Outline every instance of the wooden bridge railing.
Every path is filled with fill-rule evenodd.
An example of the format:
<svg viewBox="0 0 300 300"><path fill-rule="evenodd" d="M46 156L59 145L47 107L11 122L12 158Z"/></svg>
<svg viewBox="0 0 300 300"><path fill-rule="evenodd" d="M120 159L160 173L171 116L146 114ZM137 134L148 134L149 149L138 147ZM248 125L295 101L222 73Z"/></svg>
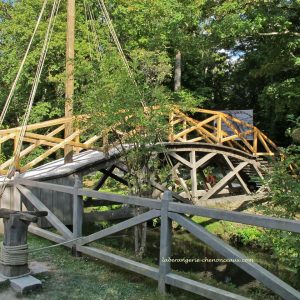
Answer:
<svg viewBox="0 0 300 300"><path fill-rule="evenodd" d="M134 129L130 132L125 133L117 130L118 125L114 130L108 129L103 133L87 137L81 133L86 133L86 129L80 128L81 121L89 118L86 116L78 116L75 118L64 118L33 124L27 126L22 150L18 156L13 159L17 146L21 130L21 127L0 130L0 149L11 148L11 158L6 158L0 161L0 174L5 175L10 165L14 162L14 168L22 173L38 165L62 149L67 145L73 146L76 153L83 150L94 149L101 151L106 151L110 148L116 146L119 142L119 138L125 139L129 136L137 133ZM256 127L225 114L225 113L201 109L197 109L192 113L196 114L198 119L190 117L188 113L184 113L179 109L174 106L171 110L169 122L170 126L170 135L164 139L170 142L198 142L203 141L212 144L221 144L242 150L255 156L271 156L278 152L276 145L269 139ZM76 123L77 128L72 135L65 139L62 134L65 128L71 122ZM225 130L225 127L230 128L232 135ZM252 135L252 142L247 138ZM116 133L119 137L113 137ZM239 129L240 125L244 126Z"/></svg>
<svg viewBox="0 0 300 300"><path fill-rule="evenodd" d="M183 277L172 272L170 262L168 258L172 257L172 229L171 222L175 221L196 237L259 281L275 293L285 299L300 299L300 293L277 277L256 263L250 261L240 252L209 232L202 226L187 218L184 214L189 214L251 225L300 233L300 222L298 221L217 209L201 207L187 204L173 202L172 195L169 191L165 192L162 201L130 196L123 196L99 192L89 189L81 188L78 179L73 187L27 180L17 177L14 183L15 189L22 195L39 211L48 211L46 218L58 232L58 234L36 227L30 226L29 230L33 233L57 243L61 243L80 252L120 267L140 274L158 281L158 288L164 294L169 286L174 286L192 292L210 299L248 299L246 298L218 288ZM160 254L158 267L154 267L87 245L90 243L157 217L161 217L160 240ZM91 197L95 199L145 207L148 211L90 235L82 237L83 196ZM73 232L69 229L31 192L29 188L37 188L67 193L73 195ZM14 198L21 200L21 196Z"/></svg>
<svg viewBox="0 0 300 300"><path fill-rule="evenodd" d="M195 109L193 112L197 119L191 117L177 108L174 108L170 115L170 122L171 128L170 130L169 141L176 142L197 142L204 141L211 144L223 144L230 147L240 149L255 156L272 156L278 152L278 147L262 132L256 127L243 121L222 112L202 109Z"/></svg>

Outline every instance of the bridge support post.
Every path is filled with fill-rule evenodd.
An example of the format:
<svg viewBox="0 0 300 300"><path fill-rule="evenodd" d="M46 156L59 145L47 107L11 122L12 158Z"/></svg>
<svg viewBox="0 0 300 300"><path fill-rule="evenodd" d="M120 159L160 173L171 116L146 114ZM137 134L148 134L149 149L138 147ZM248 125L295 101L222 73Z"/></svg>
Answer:
<svg viewBox="0 0 300 300"><path fill-rule="evenodd" d="M162 202L161 213L161 217L160 240L160 252L159 269L159 273L158 288L160 293L164 294L170 290L170 286L166 284L165 279L166 275L171 272L171 265L170 261L171 255L172 221L168 216L169 204L172 200L172 195L171 191L165 191L163 197Z"/></svg>
<svg viewBox="0 0 300 300"><path fill-rule="evenodd" d="M82 183L78 175L75 178L74 190L73 199L73 237L76 238L83 236L82 235L83 213L83 201L82 196L78 196L78 189L82 187ZM80 253L77 251L76 240L72 248L72 254L75 256L80 256Z"/></svg>

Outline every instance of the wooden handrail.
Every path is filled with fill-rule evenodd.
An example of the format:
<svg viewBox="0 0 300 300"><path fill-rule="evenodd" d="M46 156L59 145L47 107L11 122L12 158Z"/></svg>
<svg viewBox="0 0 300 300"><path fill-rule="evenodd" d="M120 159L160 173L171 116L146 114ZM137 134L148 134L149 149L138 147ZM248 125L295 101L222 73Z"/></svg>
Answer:
<svg viewBox="0 0 300 300"><path fill-rule="evenodd" d="M278 147L263 133L256 127L236 118L221 112L204 109L196 109L192 112L200 113L206 117L201 120L197 120L181 110L178 106L171 106L169 114L169 131L166 140L170 142L196 142L204 140L210 144L222 144L234 148L238 148L255 156L274 156L278 151ZM112 147L119 145L119 139L112 140L108 137L112 134L118 132L119 123L109 128L104 132L82 141L80 135L88 128L77 128L77 134L66 140L56 135L62 132L67 124L76 120L88 120L89 116L85 115L82 115L71 118L61 118L28 125L25 133L24 142L29 143L26 148L22 150L16 162L16 168L23 172L35 166L66 145L74 146L77 154L81 150L95 149L94 145L97 141L101 141L97 149L100 151L107 151ZM16 144L21 127L0 130L0 146L10 140L14 140ZM45 152L22 167L22 160L39 147L45 148ZM0 173L4 175L13 160L10 158L0 164ZM124 141L135 134L138 134L139 130L133 128L128 132L122 133L122 140ZM246 130L240 132L233 124L238 124L243 125ZM49 133L42 134L37 130L50 128ZM234 134L228 134L223 126L227 126ZM246 140L249 134L253 134L253 142Z"/></svg>

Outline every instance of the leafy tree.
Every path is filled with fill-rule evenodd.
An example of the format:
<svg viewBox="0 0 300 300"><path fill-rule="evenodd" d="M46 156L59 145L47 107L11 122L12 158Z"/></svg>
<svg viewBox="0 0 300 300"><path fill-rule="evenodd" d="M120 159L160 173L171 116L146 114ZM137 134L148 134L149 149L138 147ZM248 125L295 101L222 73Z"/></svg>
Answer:
<svg viewBox="0 0 300 300"><path fill-rule="evenodd" d="M273 170L266 179L266 183L270 190L269 196L269 200L266 205L259 207L264 213L279 217L291 219L298 219L300 210L300 145L292 144L284 150L285 159L277 162L273 165ZM274 256L278 258L278 260L291 267L297 269L298 280L300 276L300 259L299 255L300 239L299 234L284 231L270 230L267 235L262 236L262 241L267 244L267 246L271 248ZM295 127L288 130L288 134L293 135L294 132L299 130L300 127L297 119L293 120Z"/></svg>
<svg viewBox="0 0 300 300"><path fill-rule="evenodd" d="M287 126L286 116L291 113L300 114L299 99L299 77L300 73L299 64L299 28L300 4L298 0L288 1L284 0L268 1L241 1L229 0L227 1L204 1L202 9L202 31L207 41L207 46L211 48L213 52L221 54L229 60L228 67L224 66L227 73L227 80L223 81L221 87L224 94L220 101L226 100L223 104L216 99L217 106L225 105L229 108L254 108L257 116L257 121L272 134L275 139L282 142L282 137Z"/></svg>

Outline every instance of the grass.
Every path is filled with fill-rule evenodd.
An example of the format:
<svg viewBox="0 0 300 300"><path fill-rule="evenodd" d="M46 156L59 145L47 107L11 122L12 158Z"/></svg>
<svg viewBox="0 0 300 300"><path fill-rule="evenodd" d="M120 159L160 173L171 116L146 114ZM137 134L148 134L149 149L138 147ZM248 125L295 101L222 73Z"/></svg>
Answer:
<svg viewBox="0 0 300 300"><path fill-rule="evenodd" d="M41 252L37 252L30 255L30 260L46 262L51 266L50 272L35 276L44 282L42 291L31 292L21 299L32 299L53 300L70 299L99 300L97 299L118 300L140 300L145 299L149 300L170 299L177 299L181 300L190 299L201 299L200 297L177 289L172 289L172 293L167 296L160 295L157 289L157 282L124 270L85 256L81 257L73 257L68 249L61 247L57 247ZM28 242L31 248L38 248L52 245L52 243L43 239L30 235Z"/></svg>

